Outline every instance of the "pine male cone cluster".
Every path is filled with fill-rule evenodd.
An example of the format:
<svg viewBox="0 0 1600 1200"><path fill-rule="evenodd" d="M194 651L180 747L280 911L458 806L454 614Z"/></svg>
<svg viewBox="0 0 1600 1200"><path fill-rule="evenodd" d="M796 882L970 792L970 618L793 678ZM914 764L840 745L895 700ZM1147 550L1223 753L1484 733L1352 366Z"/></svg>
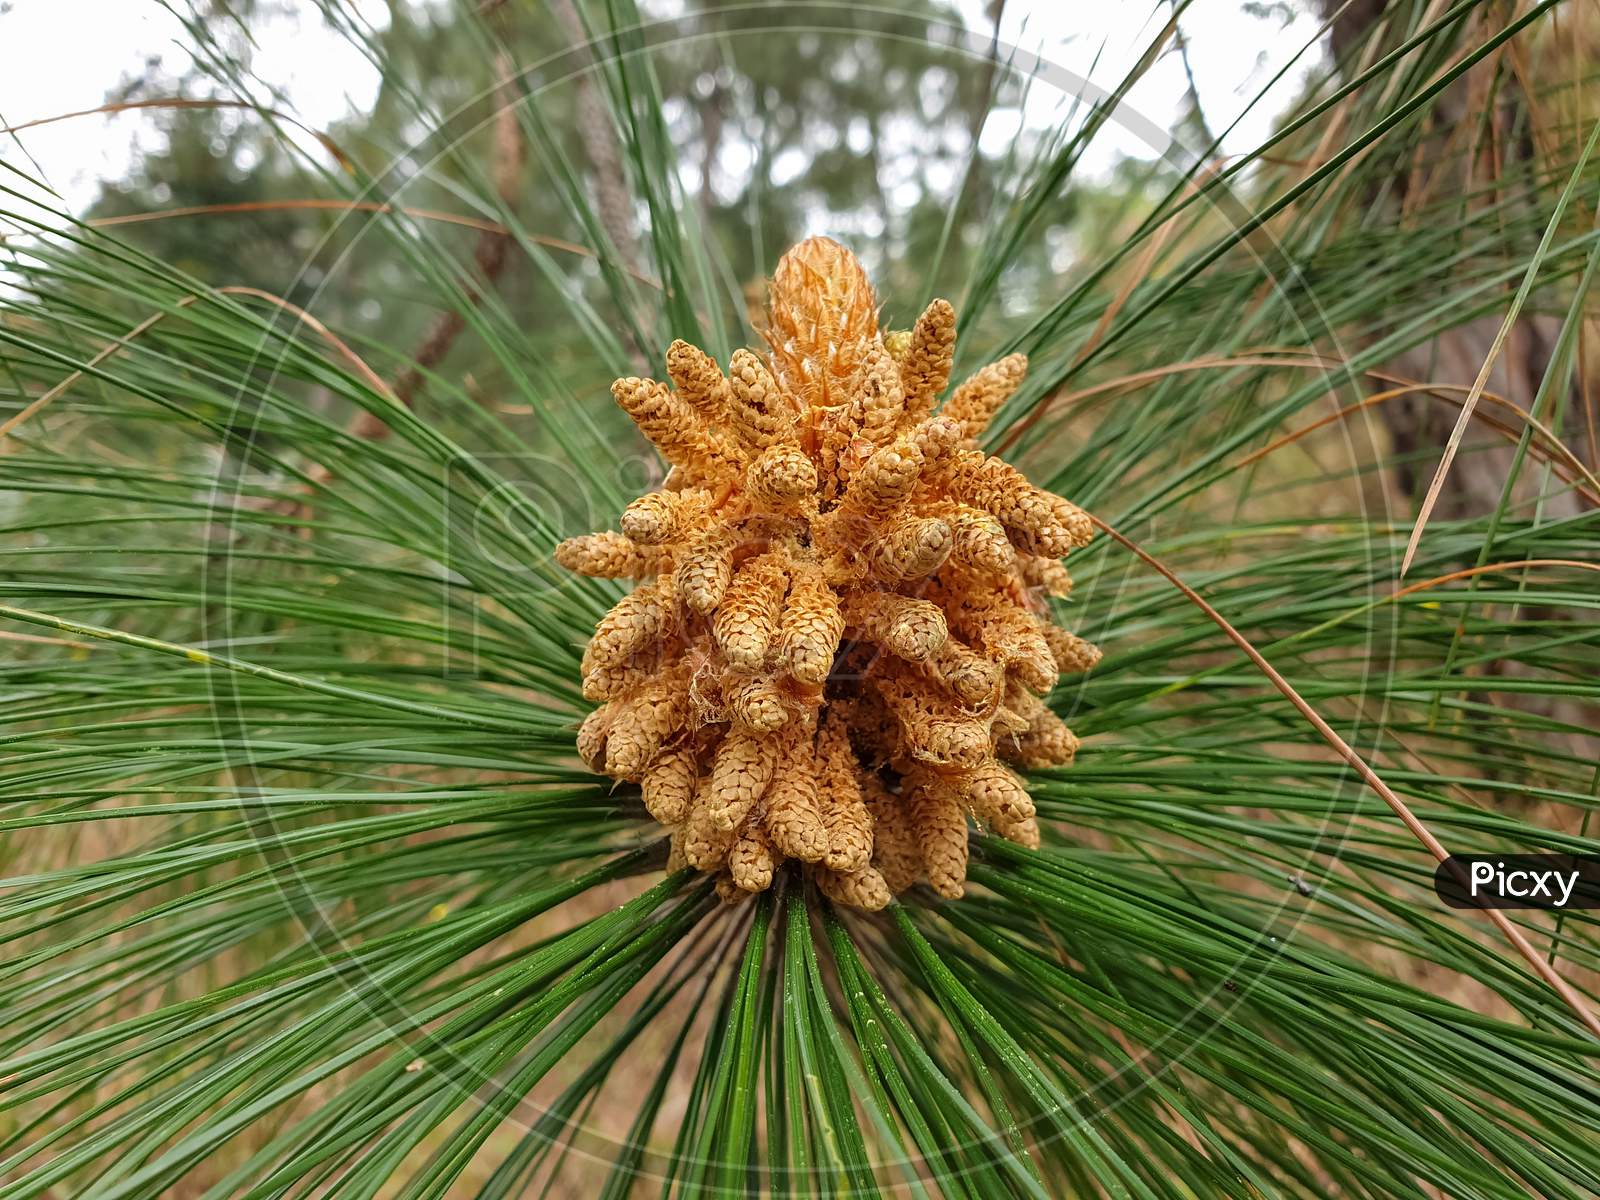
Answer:
<svg viewBox="0 0 1600 1200"><path fill-rule="evenodd" d="M705 352L678 340L665 356L672 386L639 377L616 381L612 395L671 465L662 487L627 506L619 529L568 539L556 551L560 564L584 575L641 581L599 623L582 659L583 695L600 706L580 726L577 749L591 769L640 784L645 807L671 831L673 860L715 875L727 900L766 889L785 860L797 860L829 898L867 910L923 879L950 899L964 892L969 814L990 831L1030 848L1040 840L1033 804L1019 777L1001 761L1031 768L1069 763L1077 740L1042 701L1061 675L1093 667L1099 651L1050 621L1045 597L1066 595L1071 582L1060 558L1093 534L1086 514L977 448L976 439L1024 377L1026 358L1015 354L981 368L945 398L955 343L955 311L936 299L908 331L880 332L873 289L855 256L833 240L813 237L783 256L771 281L767 354L736 350L725 373Z"/></svg>

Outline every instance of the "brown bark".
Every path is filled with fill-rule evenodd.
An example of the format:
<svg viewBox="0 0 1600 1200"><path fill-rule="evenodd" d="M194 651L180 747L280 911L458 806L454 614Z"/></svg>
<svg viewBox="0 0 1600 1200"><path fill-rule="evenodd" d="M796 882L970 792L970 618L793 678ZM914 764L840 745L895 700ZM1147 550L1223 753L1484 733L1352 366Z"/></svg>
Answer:
<svg viewBox="0 0 1600 1200"><path fill-rule="evenodd" d="M621 263L628 270L638 272L639 265L634 208L622 164L620 147L603 99L591 71L582 71L575 80L578 128L587 151L594 178L596 209ZM585 46L589 39L581 18L571 0L549 0L549 6L572 47ZM585 52L592 62L592 53Z"/></svg>
<svg viewBox="0 0 1600 1200"><path fill-rule="evenodd" d="M1529 129L1519 77L1511 72L1490 88L1500 57L1491 56L1444 92L1430 112L1418 152L1399 166L1384 191L1399 220L1413 198L1461 195L1504 174L1511 179L1537 155L1533 137L1508 131ZM1403 496L1421 503L1459 412L1419 392L1378 406L1397 462L1392 475ZM1498 510L1514 463L1515 449L1505 439L1470 428L1430 517L1440 521L1482 519ZM1447 330L1389 361L1386 370L1406 378L1470 385L1482 369L1505 316L1493 313ZM1537 313L1517 320L1484 388L1530 411L1551 362L1562 322ZM1324 17L1335 17L1329 34L1331 51L1346 68L1370 54L1362 49L1363 40L1374 35L1387 9L1386 0L1319 0ZM1584 386L1580 369L1556 419L1553 404L1539 414L1569 448L1593 470L1600 466L1587 430L1595 425L1594 399ZM1592 707L1555 697L1513 693L1500 699L1504 705L1578 726L1592 725ZM1544 472L1526 458L1511 494L1512 504L1523 514L1542 489ZM1573 488L1547 495L1541 513L1546 521L1577 515L1589 505ZM1536 673L1512 657L1491 660L1482 669L1489 676L1528 677ZM1600 752L1600 738L1575 734L1566 740L1571 750L1592 756ZM1483 117L1484 103L1494 103L1484 148L1467 144ZM1541 609L1521 614L1546 619L1585 619L1570 610Z"/></svg>
<svg viewBox="0 0 1600 1200"><path fill-rule="evenodd" d="M1382 201L1400 213L1414 197L1459 195L1533 159L1535 148L1530 136L1509 137L1507 130L1527 127L1519 117L1524 100L1515 76L1500 80L1486 156L1465 145L1489 96L1490 74L1500 68L1493 56L1447 90L1432 108L1418 153L1396 170ZM1419 393L1377 407L1399 461L1393 476L1403 495L1420 502L1457 417L1457 410ZM1474 428L1448 476L1433 515L1442 520L1481 518L1496 510L1513 462L1514 448ZM1504 316L1494 313L1465 323L1397 356L1385 368L1406 378L1470 386L1488 357ZM1519 319L1486 383L1486 390L1529 410L1550 363L1561 321L1541 314ZM1388 9L1386 0L1319 0L1324 17L1334 17L1329 34L1330 47L1338 62L1353 64ZM1592 416L1584 411L1589 399L1575 380L1557 434L1592 469L1598 467L1584 431ZM1571 516L1581 510L1582 501L1570 491L1549 498L1544 511L1550 517ZM1529 501L1537 492L1541 472L1525 468L1513 494L1514 501Z"/></svg>

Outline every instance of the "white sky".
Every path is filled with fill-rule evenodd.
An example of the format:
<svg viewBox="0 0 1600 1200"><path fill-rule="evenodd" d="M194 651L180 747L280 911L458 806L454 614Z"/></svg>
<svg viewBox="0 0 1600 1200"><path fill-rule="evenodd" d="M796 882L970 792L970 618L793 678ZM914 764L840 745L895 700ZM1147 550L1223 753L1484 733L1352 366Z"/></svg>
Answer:
<svg viewBox="0 0 1600 1200"><path fill-rule="evenodd" d="M0 127L103 104L107 91L153 65L157 75L172 77L187 67L186 33L179 21L156 0L0 0ZM1170 13L1168 5L1135 0L1007 0L1001 31L1002 40L1112 89ZM1277 19L1243 14L1239 0L1196 0L1182 22L1202 103L1213 131L1224 128L1274 72L1314 37L1316 24L1303 10L1287 28ZM376 94L377 73L351 46L325 28L312 0L303 0L295 12L257 28L256 72L289 97L297 114L315 129L370 103ZM138 138L151 139L148 117L131 114L79 118L23 132L0 137L0 158L44 179L76 209L91 200L101 179L122 177L138 151ZM1182 107L1187 85L1180 59L1169 53L1128 97L1128 108L1161 129L1171 125ZM1045 128L1070 100L1036 84L1025 113L997 113L984 133L986 149L1002 146L1021 122ZM1224 149L1238 151L1258 142L1318 57L1309 53L1272 101L1257 107ZM1102 134L1088 168L1104 167L1120 153L1149 157L1149 143L1126 129L1113 127ZM956 0L972 28L987 30L983 0ZM381 20L382 4L362 6L374 20Z"/></svg>
<svg viewBox="0 0 1600 1200"><path fill-rule="evenodd" d="M1274 118L1298 95L1307 77L1323 60L1320 46L1300 54L1316 37L1319 25L1305 0L1292 3L1293 20L1286 26L1279 16L1256 17L1244 12L1242 0L1196 0L1183 13L1181 24L1202 109L1212 133L1221 133L1246 108L1277 71L1299 55L1296 65L1262 103L1255 105L1223 146L1224 153L1239 153L1260 144L1270 132ZM1007 0L1000 28L1001 40L1112 91L1171 17L1171 5L1159 0ZM1123 102L1128 114L1167 130L1185 109L1188 84L1181 56L1169 52L1151 67ZM1137 121L1113 122L1097 138L1086 165L1091 169L1111 164L1117 156L1152 157L1150 144L1129 129ZM1024 119L1031 125L1047 128L1072 100L1035 84ZM955 0L967 23L973 29L989 30L984 0ZM984 139L1003 142L1014 130L992 120Z"/></svg>
<svg viewBox="0 0 1600 1200"><path fill-rule="evenodd" d="M152 77L173 78L190 67L187 31L175 15L156 0L0 0L0 126L20 124L43 117L98 107L116 86L151 69ZM344 39L328 30L311 0L303 0L297 10L254 27L256 73L289 95L295 112L314 130L374 101L379 77L370 63ZM23 132L0 138L0 158L43 178L76 209L86 205L97 193L99 180L124 177L137 152L138 136L151 137L149 118L133 112L119 115L82 117ZM381 3L362 5L371 17L381 16ZM160 89L143 89L140 98L161 94Z"/></svg>

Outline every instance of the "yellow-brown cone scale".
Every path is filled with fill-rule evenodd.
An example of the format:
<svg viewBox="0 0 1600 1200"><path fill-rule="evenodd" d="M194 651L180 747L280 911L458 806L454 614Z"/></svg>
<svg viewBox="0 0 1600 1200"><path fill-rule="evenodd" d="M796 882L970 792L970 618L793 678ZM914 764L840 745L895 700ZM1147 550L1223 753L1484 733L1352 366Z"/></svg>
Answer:
<svg viewBox="0 0 1600 1200"><path fill-rule="evenodd" d="M1051 623L1045 597L1065 595L1071 581L1059 560L1093 533L1085 513L977 448L976 438L1023 379L1027 360L1016 354L982 368L938 404L949 383L956 331L952 306L935 299L908 332L880 332L872 285L852 253L831 239L809 238L782 256L771 282L766 354L737 350L726 368L684 341L667 349L668 384L634 378L617 381L612 394L673 467L662 489L630 503L616 530L569 539L557 549L558 562L579 574L640 581L599 624L583 660L584 696L601 703L578 731L579 752L592 769L640 784L649 813L672 831L673 860L716 875L720 894L731 900L767 888L787 860L799 861L823 893L843 904L874 910L920 880L953 899L965 888L968 820L1021 845L1037 846L1040 833L1026 788L1005 762L1028 768L1069 763L1078 742L1042 701L1062 673L1089 670L1100 658L1094 647Z"/></svg>

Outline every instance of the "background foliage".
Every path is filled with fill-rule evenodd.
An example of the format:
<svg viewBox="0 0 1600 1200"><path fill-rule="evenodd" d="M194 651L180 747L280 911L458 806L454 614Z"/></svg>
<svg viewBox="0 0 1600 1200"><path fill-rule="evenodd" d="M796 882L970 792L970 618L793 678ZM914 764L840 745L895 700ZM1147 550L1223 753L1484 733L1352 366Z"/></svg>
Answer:
<svg viewBox="0 0 1600 1200"><path fill-rule="evenodd" d="M573 755L578 647L616 592L553 567L555 541L605 524L657 469L603 390L684 335L720 353L747 342L761 275L791 239L829 231L859 248L899 324L939 293L957 303L967 366L1021 348L1035 365L990 437L1041 484L1076 499L1200 592L1453 852L1596 852L1596 473L1592 283L1600 260L1593 17L1566 3L1367 3L1329 9L1331 57L1266 144L1225 159L1199 116L1164 158L1084 177L1084 154L1115 117L1088 97L992 157L973 138L989 111L1047 84L941 8L694 3L675 13L557 3L393 6L381 29L336 2L318 9L383 70L372 111L311 137L251 71L251 3L193 10L194 74L166 92L209 102L162 110L167 144L80 220L35 202L20 157L0 177L7 277L0 304L6 725L1 735L0 1175L7 1196L461 1196L670 1194L1591 1196L1600 1186L1596 1034L1483 918L1441 909L1417 838L1190 597L1111 537L1075 554L1066 623L1107 650L1102 666L1053 701L1086 743L1075 766L1031 779L1047 834L1038 853L980 838L965 901L914 894L877 916L837 912L798 884L729 909L697 877L661 874L665 850L634 793L587 776ZM1536 951L1592 1008L1600 948L1591 914L1511 914ZM1451 420L1471 408L1470 430L1404 579L1399 566ZM1158 11L1142 69L1179 46L1187 5Z"/></svg>

